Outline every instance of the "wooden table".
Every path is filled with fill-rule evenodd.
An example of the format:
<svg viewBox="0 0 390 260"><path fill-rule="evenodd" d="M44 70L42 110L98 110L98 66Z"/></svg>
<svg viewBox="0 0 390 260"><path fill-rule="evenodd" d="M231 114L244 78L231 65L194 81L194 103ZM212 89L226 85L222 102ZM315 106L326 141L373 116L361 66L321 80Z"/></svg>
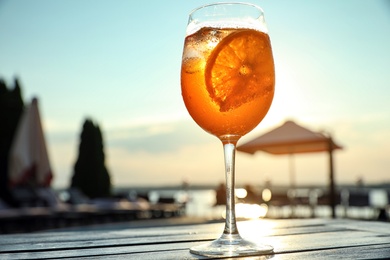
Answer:
<svg viewBox="0 0 390 260"><path fill-rule="evenodd" d="M189 252L190 247L216 238L222 233L223 223L208 223L169 225L165 222L148 224L144 222L133 222L128 224L116 225L87 229L20 234L0 235L0 259L110 259L203 259ZM256 257L248 257L248 259L369 259L390 258L390 223L369 221L361 221L337 219L286 219L282 220L266 220L242 221L237 224L242 236L274 246L274 254Z"/></svg>

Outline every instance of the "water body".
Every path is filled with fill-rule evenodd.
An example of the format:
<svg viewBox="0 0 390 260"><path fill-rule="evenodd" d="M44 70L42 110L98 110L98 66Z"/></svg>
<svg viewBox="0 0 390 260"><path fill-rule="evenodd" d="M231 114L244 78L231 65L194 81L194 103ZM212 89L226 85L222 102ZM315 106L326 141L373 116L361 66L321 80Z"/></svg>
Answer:
<svg viewBox="0 0 390 260"><path fill-rule="evenodd" d="M219 219L223 216L225 207L223 205L215 206L216 200L216 194L214 189L210 187L198 187L194 189L177 187L165 188L154 187L150 188L129 188L128 190L134 191L140 194L147 195L151 202L158 202L159 198L172 198L178 202L182 202L186 201L186 215L189 216L206 218L211 219ZM336 216L343 218L370 219L377 219L380 210L386 210L389 214L390 194L390 189L384 188L366 188L362 189L350 188L339 188L340 200L336 208ZM332 213L331 208L327 205L317 204L314 198L306 198L310 203L305 204L272 206L272 203L263 204L266 208L266 217L273 218L286 218L297 217L301 218L314 217L321 217L330 218ZM296 191L297 196L311 196L313 189L302 188ZM320 195L325 189L316 188ZM284 192L280 188L278 192ZM237 211L241 207L236 207ZM285 189L284 193L289 192Z"/></svg>

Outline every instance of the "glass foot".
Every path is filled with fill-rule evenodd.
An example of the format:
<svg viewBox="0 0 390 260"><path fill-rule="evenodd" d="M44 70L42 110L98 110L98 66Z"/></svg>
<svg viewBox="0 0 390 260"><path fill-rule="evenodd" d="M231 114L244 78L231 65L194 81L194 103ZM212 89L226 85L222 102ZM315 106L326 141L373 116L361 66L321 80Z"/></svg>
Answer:
<svg viewBox="0 0 390 260"><path fill-rule="evenodd" d="M223 235L222 237L216 240L190 248L190 252L194 254L210 257L223 257L242 256L246 256L268 254L273 253L273 247L269 245L258 244L241 238L239 235L227 236Z"/></svg>

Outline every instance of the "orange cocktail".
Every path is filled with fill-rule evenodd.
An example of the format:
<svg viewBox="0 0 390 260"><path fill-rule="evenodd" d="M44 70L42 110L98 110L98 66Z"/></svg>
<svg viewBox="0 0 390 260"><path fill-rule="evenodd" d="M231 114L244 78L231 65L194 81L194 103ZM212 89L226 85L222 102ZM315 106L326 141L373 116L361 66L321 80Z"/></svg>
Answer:
<svg viewBox="0 0 390 260"><path fill-rule="evenodd" d="M273 100L275 79L274 72L274 65L271 46L268 34L254 29L242 28L218 28L204 27L185 38L181 75L181 86L182 94L187 110L198 125L208 132L220 138L226 135L241 137L258 125L267 113Z"/></svg>
<svg viewBox="0 0 390 260"><path fill-rule="evenodd" d="M275 82L274 65L271 46L262 9L250 3L217 3L199 7L190 13L187 27L183 53L181 75L181 84L182 96L187 109L195 122L205 130L219 138L222 142L224 151L226 190L226 207L225 228L220 238L190 248L190 253L211 257L225 257L269 254L273 252L272 246L242 238L237 229L235 213L235 159L236 145L239 139L258 125L268 112L273 99Z"/></svg>

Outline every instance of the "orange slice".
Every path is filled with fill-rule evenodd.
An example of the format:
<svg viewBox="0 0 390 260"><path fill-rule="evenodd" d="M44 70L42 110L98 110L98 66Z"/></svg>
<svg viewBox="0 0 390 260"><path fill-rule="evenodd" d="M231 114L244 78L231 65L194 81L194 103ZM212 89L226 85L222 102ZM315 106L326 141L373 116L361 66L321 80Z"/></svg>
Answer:
<svg viewBox="0 0 390 260"><path fill-rule="evenodd" d="M215 48L207 61L205 73L205 78L208 92L213 101L219 105L221 112L226 112L254 99L258 97L263 93L262 88L264 84L264 80L273 68L273 58L268 35L254 30L245 29L232 33L223 39Z"/></svg>

